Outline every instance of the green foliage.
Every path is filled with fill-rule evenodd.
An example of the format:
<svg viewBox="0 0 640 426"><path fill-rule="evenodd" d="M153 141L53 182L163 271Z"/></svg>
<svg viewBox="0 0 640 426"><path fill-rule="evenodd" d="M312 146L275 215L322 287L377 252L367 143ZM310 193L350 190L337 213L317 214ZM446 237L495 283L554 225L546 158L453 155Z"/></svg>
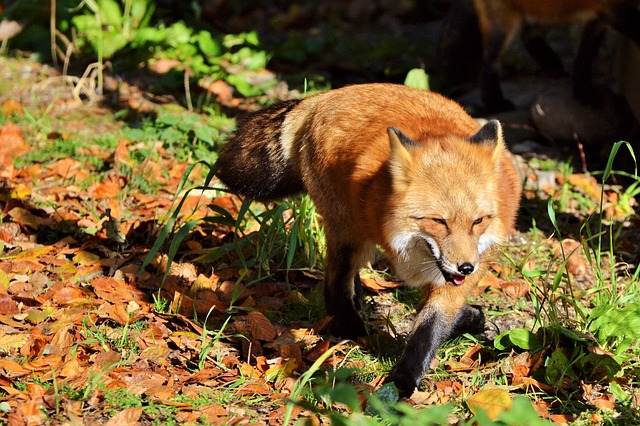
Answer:
<svg viewBox="0 0 640 426"><path fill-rule="evenodd" d="M367 395L364 411L356 388L346 382L354 371L347 369L339 369L328 374L326 381L313 387L316 404L311 404L303 400L298 400L297 404L304 408L328 418L331 424L347 426L364 425L376 426L381 425L436 425L449 424L451 415L454 410L453 404L444 404L418 409L404 402L399 402L398 392L393 384L386 384L379 388L375 393ZM527 397L518 396L513 399L512 407L500 413L497 420L490 420L483 411L458 424L464 425L501 426L509 425L514 426L547 425L552 424L540 418ZM341 407L340 411L333 407Z"/></svg>
<svg viewBox="0 0 640 426"><path fill-rule="evenodd" d="M291 200L264 205L263 209L254 211L250 200L244 200L236 219L226 211L216 206L209 207L218 214L216 216L205 218L206 222L223 224L235 228L236 232L234 241L215 248L194 260L201 262L210 263L225 258L234 266L247 270L256 270L257 280L271 276L279 270L306 269L316 269L322 258L324 239L323 231L319 224L319 218L308 196L304 196L298 201ZM256 221L259 225L259 230L247 233L245 230Z"/></svg>
<svg viewBox="0 0 640 426"><path fill-rule="evenodd" d="M244 96L257 96L276 84L272 78L261 81L253 74L266 68L269 58L268 53L260 48L260 42L256 32L251 32L213 37L210 32L203 30L197 31L180 20L168 26L161 22L152 24L151 18L155 8L155 2L151 0L86 0L81 9L85 13L79 13L72 17L70 26L76 30L79 47L88 55L95 54L100 62L104 58L115 58L120 54L123 64L131 58L138 58L142 60L175 59L180 61L177 69L181 71L189 70L197 78L205 76L211 79L223 79L232 85Z"/></svg>
<svg viewBox="0 0 640 426"><path fill-rule="evenodd" d="M407 86L423 90L429 90L429 77L423 69L416 68L409 71L405 79L404 84Z"/></svg>
<svg viewBox="0 0 640 426"><path fill-rule="evenodd" d="M71 26L76 29L78 35L79 47L83 49L87 44L100 58L110 58L129 44L135 44L145 37L155 6L155 0L83 0L85 13L76 15L71 18Z"/></svg>
<svg viewBox="0 0 640 426"><path fill-rule="evenodd" d="M142 128L132 128L125 130L125 134L129 139L145 142L161 141L168 150L182 160L188 160L192 158L213 162L217 157L217 145L220 138L220 131L222 127L227 127L231 125L231 120L221 117L205 122L201 116L197 114L186 112L175 114L167 112L161 112L153 122L149 121L144 122ZM137 151L144 158L149 156L151 152ZM149 149L153 149L153 144L149 144Z"/></svg>

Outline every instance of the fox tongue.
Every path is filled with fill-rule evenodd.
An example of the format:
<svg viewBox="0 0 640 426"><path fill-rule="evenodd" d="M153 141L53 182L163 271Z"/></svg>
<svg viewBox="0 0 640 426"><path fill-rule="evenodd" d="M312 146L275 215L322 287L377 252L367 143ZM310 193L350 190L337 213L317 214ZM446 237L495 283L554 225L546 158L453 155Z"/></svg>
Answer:
<svg viewBox="0 0 640 426"><path fill-rule="evenodd" d="M451 276L452 282L453 284L458 286L463 284L465 280L465 276L452 274Z"/></svg>

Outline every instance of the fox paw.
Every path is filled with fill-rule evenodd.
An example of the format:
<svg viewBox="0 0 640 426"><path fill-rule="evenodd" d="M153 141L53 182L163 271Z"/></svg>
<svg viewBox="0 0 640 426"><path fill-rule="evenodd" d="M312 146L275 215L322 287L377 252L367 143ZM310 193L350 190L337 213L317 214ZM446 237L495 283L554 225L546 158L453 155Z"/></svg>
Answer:
<svg viewBox="0 0 640 426"><path fill-rule="evenodd" d="M398 391L400 398L407 398L411 396L419 384L419 379L417 382L414 376L400 373L395 369L384 381L384 383L393 383Z"/></svg>
<svg viewBox="0 0 640 426"><path fill-rule="evenodd" d="M480 306L472 305L465 305L459 313L449 337L457 336L465 333L474 334L481 334L484 332L485 324L485 317Z"/></svg>

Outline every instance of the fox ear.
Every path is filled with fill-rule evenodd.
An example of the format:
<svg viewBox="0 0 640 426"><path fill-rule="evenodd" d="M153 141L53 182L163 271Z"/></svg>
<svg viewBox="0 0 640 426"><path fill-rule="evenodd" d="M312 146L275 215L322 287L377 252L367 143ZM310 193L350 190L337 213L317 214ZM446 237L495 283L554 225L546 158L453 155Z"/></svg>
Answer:
<svg viewBox="0 0 640 426"><path fill-rule="evenodd" d="M494 145L502 141L503 138L502 133L502 128L498 120L490 120L475 134L469 138L469 142L490 145Z"/></svg>
<svg viewBox="0 0 640 426"><path fill-rule="evenodd" d="M394 127L388 127L387 131L390 143L391 152L390 155L390 168L393 179L405 179L405 172L411 161L411 156L409 149L418 145L417 143Z"/></svg>
<svg viewBox="0 0 640 426"><path fill-rule="evenodd" d="M485 145L494 148L494 157L498 155L504 147L504 143L501 123L496 120L490 120L478 130L478 132L469 138L469 141L473 143Z"/></svg>

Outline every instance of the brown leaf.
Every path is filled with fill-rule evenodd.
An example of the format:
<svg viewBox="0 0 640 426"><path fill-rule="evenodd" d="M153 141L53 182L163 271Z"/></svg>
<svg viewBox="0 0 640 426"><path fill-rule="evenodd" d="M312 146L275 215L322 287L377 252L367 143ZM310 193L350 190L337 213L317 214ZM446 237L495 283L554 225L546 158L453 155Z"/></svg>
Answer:
<svg viewBox="0 0 640 426"><path fill-rule="evenodd" d="M122 170L121 167L123 165L131 167L132 163L128 147L128 141L125 139L120 139L114 155L114 165L116 170Z"/></svg>
<svg viewBox="0 0 640 426"><path fill-rule="evenodd" d="M0 297L0 315L12 315L18 313L19 309L18 305L11 297L6 294L2 294Z"/></svg>
<svg viewBox="0 0 640 426"><path fill-rule="evenodd" d="M6 358L2 358L0 361L0 372L4 376L9 378L13 378L23 376L29 373L29 370L25 369L21 365L10 359Z"/></svg>
<svg viewBox="0 0 640 426"><path fill-rule="evenodd" d="M62 353L67 351L69 349L75 344L76 340L76 335L74 332L74 327L71 323L59 329L54 335L50 342L51 346L57 349Z"/></svg>
<svg viewBox="0 0 640 426"><path fill-rule="evenodd" d="M23 154L30 150L30 148L25 142L21 129L16 124L8 123L0 128L0 164L8 165L13 163L14 158Z"/></svg>
<svg viewBox="0 0 640 426"><path fill-rule="evenodd" d="M53 220L49 217L42 217L35 215L28 210L24 208L20 207L16 207L10 210L9 215L13 220L15 222L21 225L25 226L29 226L30 228L37 229L42 225L49 225L53 223Z"/></svg>
<svg viewBox="0 0 640 426"><path fill-rule="evenodd" d="M562 252L559 247L556 247L556 251L559 256L561 256L563 251L567 259L567 269L570 274L576 276L584 275L586 273L588 266L586 259L582 251L582 245L577 241L570 239L566 239L561 242L562 248Z"/></svg>
<svg viewBox="0 0 640 426"><path fill-rule="evenodd" d="M82 164L78 161L71 158L65 158L54 163L48 166L47 168L50 172L59 177L66 179L72 176L76 176L77 178L77 173L81 170Z"/></svg>
<svg viewBox="0 0 640 426"><path fill-rule="evenodd" d="M121 411L107 421L106 426L129 426L127 425L135 426L139 424L138 421L143 413L143 409L140 407L135 407L133 408L128 408Z"/></svg>
<svg viewBox="0 0 640 426"><path fill-rule="evenodd" d="M115 198L120 191L120 186L118 182L117 182L107 180L102 182L91 185L88 189L89 195L95 198L100 199L106 198L111 199Z"/></svg>
<svg viewBox="0 0 640 426"><path fill-rule="evenodd" d="M501 284L501 288L504 294L515 299L519 299L530 293L530 288L528 284L524 281L520 280L515 280L513 281L506 281Z"/></svg>
<svg viewBox="0 0 640 426"><path fill-rule="evenodd" d="M379 293L383 291L387 291L401 287L401 284L397 282L387 281L378 277L374 279L368 278L361 278L361 280L363 287L375 293Z"/></svg>
<svg viewBox="0 0 640 426"><path fill-rule="evenodd" d="M159 74L166 74L174 68L179 66L183 63L176 59L170 59L160 58L155 60L147 62L147 67L153 72Z"/></svg>
<svg viewBox="0 0 640 426"><path fill-rule="evenodd" d="M127 309L127 305L121 302L117 302L119 303L115 303L109 311L109 318L115 321L119 324L123 326L127 325L130 321L130 317L129 313Z"/></svg>
<svg viewBox="0 0 640 426"><path fill-rule="evenodd" d="M328 341L320 341L305 355L305 359L310 360L308 361L314 362L323 354L328 350L330 346L330 342Z"/></svg>
<svg viewBox="0 0 640 426"><path fill-rule="evenodd" d="M226 103L230 101L233 97L234 92L232 87L227 83L223 80L215 80L206 86L206 90L211 93L217 95L217 101L221 103ZM203 80L201 84L206 84Z"/></svg>
<svg viewBox="0 0 640 426"><path fill-rule="evenodd" d="M81 290L76 288L70 287L62 287L54 293L52 298L54 302L60 305L66 305L80 303L87 301L87 295Z"/></svg>
<svg viewBox="0 0 640 426"><path fill-rule="evenodd" d="M276 331L274 326L266 316L260 312L256 311L252 311L247 315L247 319L249 323L250 327L251 335L256 339L266 341L270 341L274 339L276 335Z"/></svg>
<svg viewBox="0 0 640 426"><path fill-rule="evenodd" d="M98 277L91 280L90 282L97 296L109 302L114 303L122 302L127 303L132 300L139 301L145 301L146 297L145 293L136 287L129 284L124 281L109 277Z"/></svg>
<svg viewBox="0 0 640 426"><path fill-rule="evenodd" d="M57 354L54 355L48 355L26 363L23 366L25 369L36 372L41 372L45 371L50 373L52 369L57 370L62 361L62 356Z"/></svg>
<svg viewBox="0 0 640 426"><path fill-rule="evenodd" d="M528 390L532 389L541 390L546 392L550 394L554 394L554 389L550 386L537 380L530 377L514 376L512 380L512 385L520 387L522 389Z"/></svg>
<svg viewBox="0 0 640 426"><path fill-rule="evenodd" d="M562 424L568 424L572 423L575 419L575 416L568 414L558 414L556 415L551 415L550 414L549 419L555 423Z"/></svg>

